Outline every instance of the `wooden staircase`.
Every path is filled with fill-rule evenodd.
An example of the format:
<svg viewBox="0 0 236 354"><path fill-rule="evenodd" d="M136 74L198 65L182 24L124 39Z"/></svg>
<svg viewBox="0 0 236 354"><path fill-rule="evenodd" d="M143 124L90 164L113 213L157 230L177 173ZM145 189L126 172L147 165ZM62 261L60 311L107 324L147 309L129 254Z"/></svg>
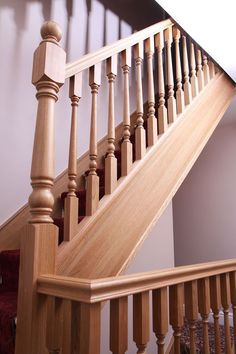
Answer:
<svg viewBox="0 0 236 354"><path fill-rule="evenodd" d="M32 193L29 198L29 204L0 229L0 250L21 248L20 276L17 319L16 354L45 353L71 353L88 353L93 354L100 353L100 314L102 301L111 300L111 339L110 349L114 353L126 353L127 332L121 331L122 317L126 327L127 313L127 295L134 295L134 329L141 323L146 330L133 330L138 353L144 353L148 340L147 329L149 320L145 312L148 305L149 291L153 291L154 307L161 317L154 320L154 331L157 337L158 353L164 353L164 339L167 332L167 287L170 287L170 322L174 331L175 354L180 353L180 335L183 322L183 283L186 289L185 306L189 306L189 313L185 314L190 323L190 329L194 332L193 323L196 319L197 304L186 300L190 295L194 300L197 292L199 296L199 311L206 324L206 306L203 289L209 288L209 278L216 279L222 273L222 306L227 310L230 304L228 283L231 278L231 288L235 288L235 261L195 267L183 268L184 276L176 280L175 276L182 268L167 272L126 277L110 278L118 275L123 271L174 195L204 147L227 108L235 93L235 86L199 46L171 20L166 20L86 56L75 62L66 64L64 51L59 45L61 34L59 27L53 22L46 22L41 29L42 40L34 55L33 82L37 90L38 107L31 174ZM68 170L54 182L54 108L58 93L65 80L69 80L69 94L71 105L71 127ZM77 137L83 127L77 127L77 118L86 72L88 72L91 91L91 122L89 152L77 161ZM97 143L97 117L99 106L98 96L104 66L106 71L108 90L108 134L101 142ZM123 105L123 122L115 129L115 104ZM121 71L123 79L123 92L115 100L116 80ZM130 94L136 97L136 113L130 114ZM54 223L61 225L61 242L58 247L58 229ZM130 81L135 76L135 93L130 91ZM79 333L70 324L77 323L80 329ZM206 325L204 342L207 346ZM192 334L192 352L195 353ZM66 324L62 334L62 321ZM201 286L197 291L196 280ZM168 273L167 280L161 277ZM61 202L63 193L64 207Z"/></svg>

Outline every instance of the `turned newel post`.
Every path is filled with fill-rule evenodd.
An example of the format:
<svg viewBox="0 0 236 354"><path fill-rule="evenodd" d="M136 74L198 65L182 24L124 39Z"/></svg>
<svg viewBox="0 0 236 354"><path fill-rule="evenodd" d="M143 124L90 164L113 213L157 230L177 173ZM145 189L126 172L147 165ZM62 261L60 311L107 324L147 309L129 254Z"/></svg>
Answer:
<svg viewBox="0 0 236 354"><path fill-rule="evenodd" d="M38 101L38 107L32 160L31 175L31 183L33 190L29 198L29 202L31 215L30 223L53 223L50 215L52 211L54 200L51 190L54 182L54 107L59 89L63 84L65 80L65 63L66 55L64 51L58 44L61 38L61 32L59 26L53 22L45 22L41 29L42 41L34 54L32 82L35 86L37 90L36 96Z"/></svg>

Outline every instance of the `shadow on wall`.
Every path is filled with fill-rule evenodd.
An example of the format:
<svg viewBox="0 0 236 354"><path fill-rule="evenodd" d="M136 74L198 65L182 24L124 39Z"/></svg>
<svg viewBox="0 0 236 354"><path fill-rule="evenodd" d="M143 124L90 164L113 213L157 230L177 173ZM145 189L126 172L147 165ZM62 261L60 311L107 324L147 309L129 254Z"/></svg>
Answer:
<svg viewBox="0 0 236 354"><path fill-rule="evenodd" d="M67 27L64 34L65 38L65 49L67 52L69 48L70 38L71 22L75 16L75 12L77 8L74 3L80 3L86 5L87 18L86 23L84 54L86 54L90 51L89 44L90 36L94 30L96 32L95 24L91 25L90 17L93 10L93 4L97 1L103 6L103 46L109 44L107 38L107 11L110 11L118 17L118 39L122 38L121 23L123 21L130 25L132 29L132 32L142 29L154 23L156 23L168 17L169 17L162 7L157 4L154 0L146 0L144 1L140 0L39 0L35 1L31 0L1 0L0 9L6 7L14 10L14 20L18 34L27 29L27 5L31 3L38 3L41 5L42 17L44 21L46 21L53 18L53 8L56 2L61 2L63 4L67 19Z"/></svg>

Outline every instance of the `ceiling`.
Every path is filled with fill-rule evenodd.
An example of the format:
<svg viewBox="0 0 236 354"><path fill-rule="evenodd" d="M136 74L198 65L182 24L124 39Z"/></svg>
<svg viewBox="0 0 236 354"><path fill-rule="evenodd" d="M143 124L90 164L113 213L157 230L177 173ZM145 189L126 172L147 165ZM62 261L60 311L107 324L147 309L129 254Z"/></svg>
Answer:
<svg viewBox="0 0 236 354"><path fill-rule="evenodd" d="M183 0L179 1L173 0L156 0L157 3L163 7L167 13L200 45L205 49L208 53L228 74L236 83L236 41L235 37L236 33L236 0L228 0L224 3L228 5L222 6L223 2L212 0L200 0L196 1L190 0Z"/></svg>

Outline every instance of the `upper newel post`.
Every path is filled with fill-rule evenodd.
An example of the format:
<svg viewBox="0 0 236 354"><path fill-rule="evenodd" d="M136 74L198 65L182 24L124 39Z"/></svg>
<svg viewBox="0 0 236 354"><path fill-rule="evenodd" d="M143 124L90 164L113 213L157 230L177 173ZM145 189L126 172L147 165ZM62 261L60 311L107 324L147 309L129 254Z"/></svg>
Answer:
<svg viewBox="0 0 236 354"><path fill-rule="evenodd" d="M36 96L38 103L37 115L34 142L31 171L31 183L33 190L29 198L30 211L31 215L30 223L52 223L51 213L54 203L54 199L51 191L54 181L54 162L55 158L54 135L54 106L58 98L57 94L60 88L63 84L65 80L65 69L66 53L58 44L62 36L59 26L55 22L49 21L44 23L41 29L42 42L39 45L34 54L32 80L37 90Z"/></svg>

